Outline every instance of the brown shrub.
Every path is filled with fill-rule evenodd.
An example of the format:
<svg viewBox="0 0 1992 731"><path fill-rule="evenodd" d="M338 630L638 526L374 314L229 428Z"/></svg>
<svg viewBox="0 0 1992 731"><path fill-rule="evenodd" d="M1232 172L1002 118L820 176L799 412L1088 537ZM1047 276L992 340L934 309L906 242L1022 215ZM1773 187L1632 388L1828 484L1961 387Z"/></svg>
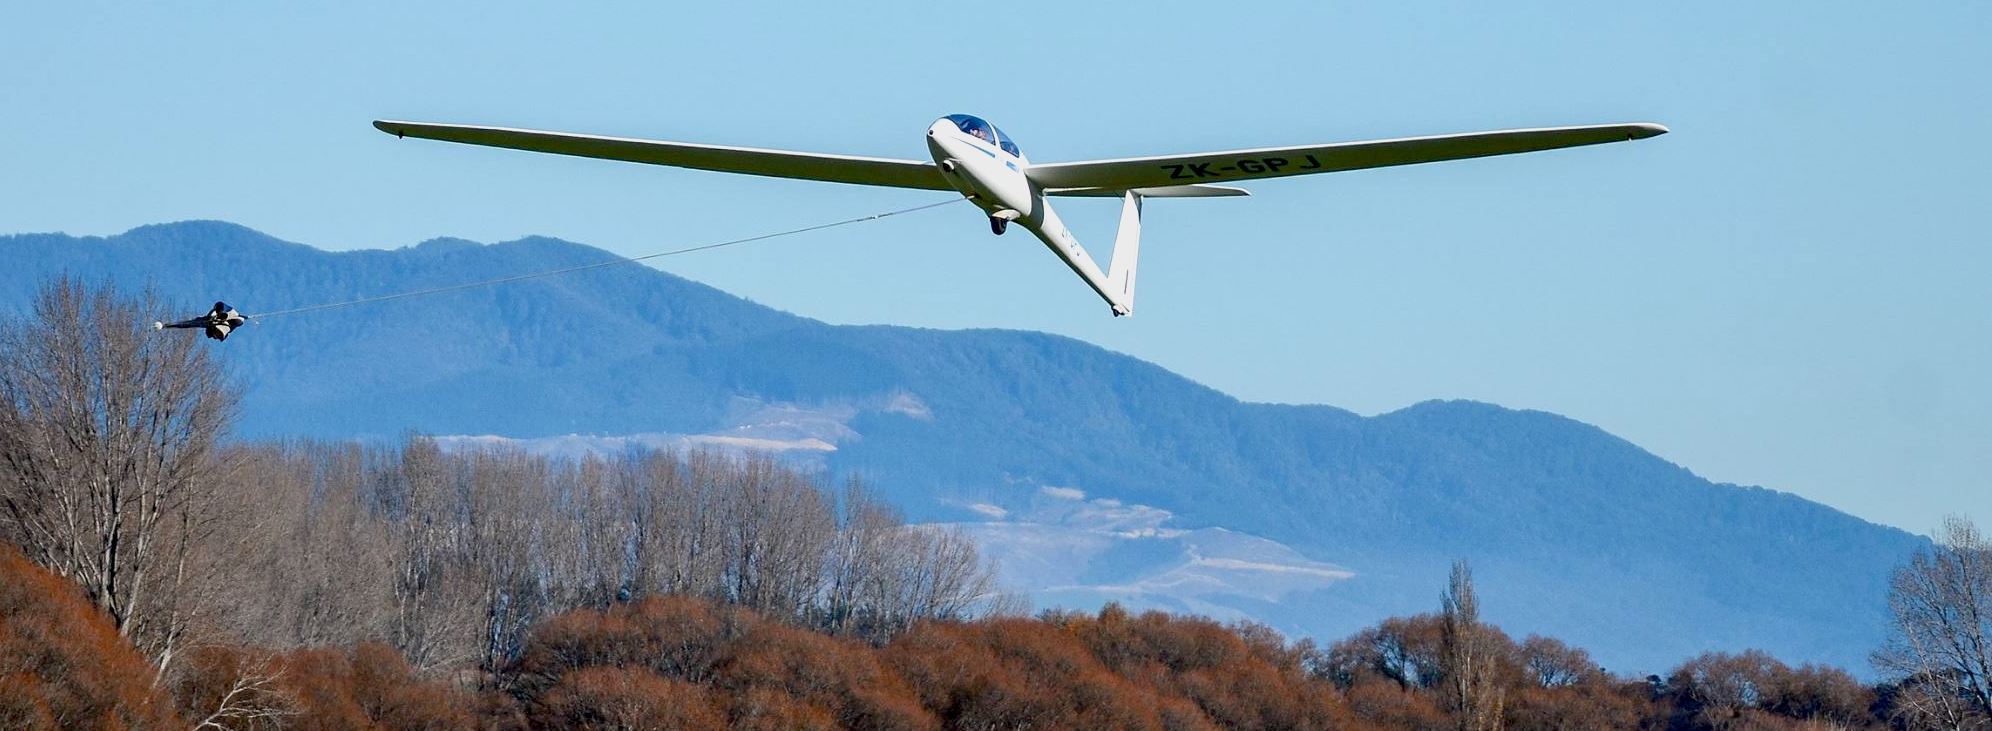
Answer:
<svg viewBox="0 0 1992 731"><path fill-rule="evenodd" d="M1644 685L1621 687L1602 677L1581 683L1548 687L1534 686L1524 687L1511 692L1506 701L1506 722L1510 728L1550 731L1586 731L1592 729L1622 729L1639 728L1649 721L1656 724L1664 718L1656 718L1656 707L1643 697Z"/></svg>
<svg viewBox="0 0 1992 731"><path fill-rule="evenodd" d="M841 725L854 728L921 730L935 728L935 719L918 704L903 678L881 666L877 654L867 645L773 622L755 625L728 648L725 659L716 670L719 686L734 690L736 695L749 690L776 691L810 707L831 710Z"/></svg>
<svg viewBox="0 0 1992 731"><path fill-rule="evenodd" d="M726 718L715 705L711 692L706 688L683 681L664 678L646 669L625 667L590 667L566 674L545 696L533 721L534 727L573 729L682 729L688 731L726 728Z"/></svg>
<svg viewBox="0 0 1992 731"><path fill-rule="evenodd" d="M210 723L236 729L274 728L280 718L297 714L296 703L282 684L278 661L271 654L225 646L199 646L189 650L177 665L172 689L178 706L197 727Z"/></svg>
<svg viewBox="0 0 1992 731"><path fill-rule="evenodd" d="M507 692L478 699L480 720L489 728L613 728L880 729L894 731L1007 728L1206 729L1447 729L1457 725L1434 684L1442 678L1436 618L1388 619L1321 654L1309 643L1290 644L1270 629L1149 613L1135 617L1114 605L1095 615L1053 612L1038 620L1007 618L917 624L882 647L812 631L704 600L668 597L549 618L528 639L520 659L493 678ZM1584 652L1538 636L1518 644L1496 631L1490 651L1507 727L1537 729L1858 727L1871 724L1872 692L1838 671L1809 667L1793 670L1759 653L1705 656L1684 664L1669 683L1620 682L1596 669ZM461 726L465 697L413 679L400 657L380 646L362 646L348 656L325 649L281 655L313 728Z"/></svg>
<svg viewBox="0 0 1992 731"><path fill-rule="evenodd" d="M831 709L802 702L773 688L753 688L737 696L731 704L729 727L743 731L834 731L840 728Z"/></svg>
<svg viewBox="0 0 1992 731"><path fill-rule="evenodd" d="M708 601L680 596L648 597L638 602L615 605L606 610L576 610L557 615L539 624L529 637L518 660L507 669L517 693L531 698L542 694L567 673L580 668L603 666L645 666L663 677L698 683L709 680L726 644L739 632L762 622L746 612L718 608Z"/></svg>
<svg viewBox="0 0 1992 731"><path fill-rule="evenodd" d="M1443 622L1437 614L1424 614L1406 618L1391 618L1332 645L1324 668L1326 676L1342 688L1350 688L1367 678L1378 677L1390 680L1407 689L1424 689L1436 683L1441 671Z"/></svg>
<svg viewBox="0 0 1992 731"><path fill-rule="evenodd" d="M1873 690L1861 684L1844 670L1808 664L1794 670L1779 664L1765 683L1759 705L1765 711L1789 718L1823 723L1840 727L1854 727L1874 722L1870 710L1876 699Z"/></svg>
<svg viewBox="0 0 1992 731"><path fill-rule="evenodd" d="M86 601L76 585L32 564L11 545L0 544L0 729L162 729L182 727L169 697L153 687L155 669L115 629L109 618Z"/></svg>
<svg viewBox="0 0 1992 731"><path fill-rule="evenodd" d="M997 619L968 624L934 623L918 626L883 649L885 665L908 680L917 698L950 728L1009 728L1027 725L1061 728L1161 728L1152 692L1143 693L1104 667L1069 631L1051 623L1020 619Z"/></svg>
<svg viewBox="0 0 1992 731"><path fill-rule="evenodd" d="M1433 694L1406 689L1395 680L1378 677L1370 677L1360 680L1345 692L1351 715L1370 728L1412 731L1436 731L1453 727L1452 719L1437 706Z"/></svg>
<svg viewBox="0 0 1992 731"><path fill-rule="evenodd" d="M351 729L470 729L476 726L475 698L444 683L419 680L399 652L381 643L363 643L349 650L330 648L302 649L276 656L273 663L277 688L287 700L291 714L281 719L281 728L329 731Z"/></svg>

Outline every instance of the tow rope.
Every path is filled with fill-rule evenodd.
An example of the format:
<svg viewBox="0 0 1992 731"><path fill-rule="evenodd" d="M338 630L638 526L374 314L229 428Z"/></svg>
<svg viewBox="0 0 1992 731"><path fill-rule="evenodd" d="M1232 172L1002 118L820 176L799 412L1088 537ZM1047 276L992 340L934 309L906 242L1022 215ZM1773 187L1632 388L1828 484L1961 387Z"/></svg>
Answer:
<svg viewBox="0 0 1992 731"><path fill-rule="evenodd" d="M439 287L407 291L343 301L299 307L244 316L252 321L284 316L436 294L561 275L732 246L882 219L939 207L961 201L966 198L954 198L949 200L833 222L633 257L626 257L590 264L541 271Z"/></svg>

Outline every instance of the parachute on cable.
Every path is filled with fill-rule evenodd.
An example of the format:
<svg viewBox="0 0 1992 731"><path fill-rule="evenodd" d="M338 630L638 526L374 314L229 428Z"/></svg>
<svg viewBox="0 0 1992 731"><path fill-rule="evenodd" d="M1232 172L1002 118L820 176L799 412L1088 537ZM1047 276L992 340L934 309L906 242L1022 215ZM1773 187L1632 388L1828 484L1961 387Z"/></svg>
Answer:
<svg viewBox="0 0 1992 731"><path fill-rule="evenodd" d="M202 329L207 337L219 341L225 341L231 332L246 323L246 318L233 308L221 301L217 301L208 313L181 321L170 323L157 322L153 323L155 330L166 329Z"/></svg>

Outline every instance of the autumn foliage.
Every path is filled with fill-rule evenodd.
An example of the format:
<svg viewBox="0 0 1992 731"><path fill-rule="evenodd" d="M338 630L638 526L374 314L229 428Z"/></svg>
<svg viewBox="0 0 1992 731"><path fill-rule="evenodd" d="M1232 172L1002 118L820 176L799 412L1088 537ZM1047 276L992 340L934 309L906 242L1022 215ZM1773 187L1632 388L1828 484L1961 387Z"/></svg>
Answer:
<svg viewBox="0 0 1992 731"><path fill-rule="evenodd" d="M231 647L204 647L196 650L176 673L174 696L189 719L206 719L221 728L331 730L342 729L469 729L481 727L475 694L442 681L417 677L401 654L385 644L369 642L350 648L313 648L277 653Z"/></svg>
<svg viewBox="0 0 1992 731"><path fill-rule="evenodd" d="M172 701L153 688L155 668L118 633L110 618L86 600L79 586L29 562L13 547L0 542L0 729L163 729L183 727L173 712Z"/></svg>
<svg viewBox="0 0 1992 731"><path fill-rule="evenodd" d="M1306 655L1266 629L1225 627L1209 620L1174 618L1157 613L1133 617L1114 606L1098 615L1049 614L1039 619L1012 618L922 623L881 646L805 630L741 610L689 598L654 598L601 611L570 612L541 626L503 677L532 726L612 728L646 717L672 728L863 728L867 729L1076 728L1177 729L1347 727L1334 687L1311 678L1303 664Z"/></svg>
<svg viewBox="0 0 1992 731"><path fill-rule="evenodd" d="M1049 612L1037 616L921 622L881 643L827 632L704 597L662 596L555 615L536 625L516 658L499 669L416 671L394 647L376 642L278 652L221 645L195 646L156 687L153 668L70 583L30 564L9 548L0 551L0 728L67 728L392 729L874 729L901 731L1028 728L1196 729L1746 729L1883 728L1888 700L1836 668L1787 666L1762 653L1710 654L1692 659L1665 675L1636 680L1606 674L1580 649L1536 635L1517 643L1490 625L1482 645L1494 714L1473 722L1449 698L1445 619L1436 614L1390 619L1322 650L1308 641L1291 642L1266 627L1155 613L1132 614L1113 604L1097 613Z"/></svg>
<svg viewBox="0 0 1992 731"><path fill-rule="evenodd" d="M573 611L542 624L519 658L499 675L498 690L531 728L1005 729L1009 728L1220 729L1456 729L1471 726L1447 701L1442 617L1431 615L1389 620L1323 651L1306 641L1295 643L1262 626L1149 613L1133 615L1112 604L1097 613L1048 612L1036 618L1001 617L965 622L924 622L880 645L819 633L702 599L659 597L597 611ZM1729 729L1882 728L1872 691L1841 671L1810 666L1792 669L1761 653L1703 655L1683 664L1666 678L1626 679L1605 673L1580 649L1537 635L1516 643L1494 627L1485 646L1498 716L1484 719L1487 727L1521 729Z"/></svg>

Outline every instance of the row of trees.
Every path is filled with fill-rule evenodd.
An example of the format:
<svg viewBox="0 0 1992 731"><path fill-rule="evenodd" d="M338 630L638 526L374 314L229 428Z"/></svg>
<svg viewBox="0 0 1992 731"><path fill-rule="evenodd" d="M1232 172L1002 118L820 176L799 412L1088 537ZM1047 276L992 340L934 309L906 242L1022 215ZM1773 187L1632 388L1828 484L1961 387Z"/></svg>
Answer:
<svg viewBox="0 0 1992 731"><path fill-rule="evenodd" d="M211 570L217 578L208 626L256 646L279 648L383 640L421 669L496 668L516 656L531 628L547 616L575 608L602 608L652 595L700 596L833 633L880 641L921 619L960 619L1001 607L991 570L958 531L911 526L854 481L833 492L809 476L764 457L632 452L610 460L554 461L513 451L445 452L419 437L395 447L307 444L242 447L235 455L222 504L233 512L225 540L212 541Z"/></svg>
<svg viewBox="0 0 1992 731"><path fill-rule="evenodd" d="M447 452L417 436L395 445L230 443L235 397L196 339L154 336L144 325L159 303L62 279L43 289L30 316L0 320L0 540L62 580L31 576L0 598L0 695L41 700L0 708L0 718L70 727L91 708L120 707L125 726L151 726L162 703L71 691L57 672L92 673L113 685L143 674L150 689L172 688L174 712L214 728L295 726L330 710L322 689L364 683L342 697L341 717L374 719L431 708L456 722L503 725L520 719L614 725L596 714L605 693L664 693L695 714L670 725L746 724L765 706L785 725L978 728L1036 723L1170 727L1605 728L1863 727L1992 728L1992 546L1965 520L1947 524L1937 546L1898 571L1891 591L1894 637L1874 658L1891 682L1870 688L1831 668L1789 668L1760 653L1701 656L1669 674L1636 681L1605 676L1581 651L1540 636L1516 642L1481 620L1469 570L1457 566L1437 614L1390 620L1324 650L1282 641L1268 629L1119 613L964 621L1010 608L971 542L957 532L910 525L853 481L838 487L767 458L644 452L563 462L505 450ZM109 631L74 630L36 612L83 614ZM1216 665L1179 660L1220 646L1247 649ZM865 682L825 689L819 678L866 666ZM47 646L72 640L100 661L70 660ZM697 650L703 661L657 666L654 658ZM103 658L135 648L145 671ZM74 586L75 597L32 598ZM1146 627L1139 641L1115 628ZM1230 677L1255 677L1249 694Z"/></svg>

